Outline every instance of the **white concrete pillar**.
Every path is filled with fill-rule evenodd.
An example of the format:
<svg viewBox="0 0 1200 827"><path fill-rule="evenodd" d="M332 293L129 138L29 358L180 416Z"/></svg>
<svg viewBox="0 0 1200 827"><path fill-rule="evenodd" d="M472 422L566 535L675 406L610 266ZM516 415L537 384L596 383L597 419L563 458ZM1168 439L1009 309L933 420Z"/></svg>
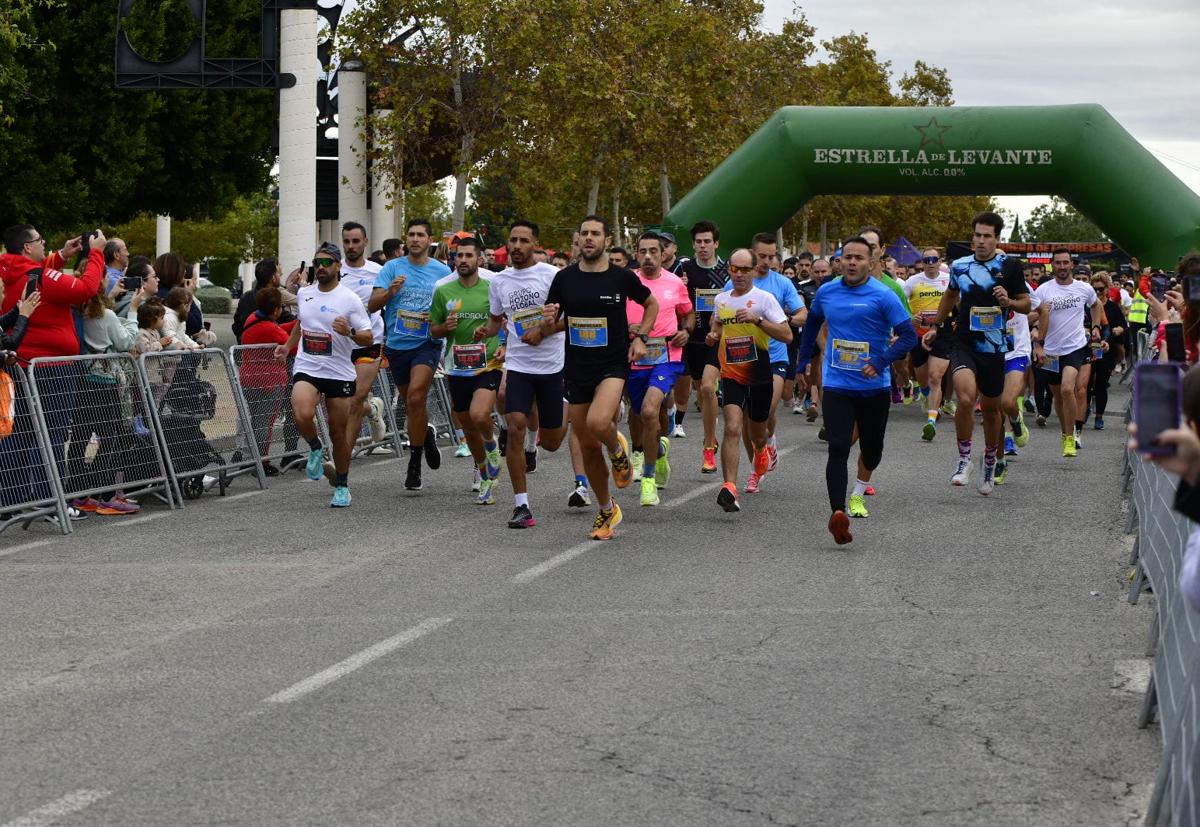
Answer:
<svg viewBox="0 0 1200 827"><path fill-rule="evenodd" d="M372 199L371 220L369 235L373 249L380 249L384 240L399 236L396 231L396 219L393 207L392 181L385 162L378 160L372 166ZM376 157L385 156L388 149L377 132L372 136ZM381 120L391 115L390 110L376 110L375 117Z"/></svg>
<svg viewBox="0 0 1200 827"><path fill-rule="evenodd" d="M361 71L361 62L347 59L338 71L338 165L339 185L338 196L338 222L356 221L369 228L367 212L367 153L364 132L367 127L365 120L367 101L367 81L365 72Z"/></svg>
<svg viewBox="0 0 1200 827"><path fill-rule="evenodd" d="M295 75L295 86L280 90L279 159L279 257L286 271L300 261L310 259L315 248L316 182L316 122L318 12L314 8L306 10L285 9L280 12L280 72Z"/></svg>
<svg viewBox="0 0 1200 827"><path fill-rule="evenodd" d="M340 238L339 225L337 221L332 219L321 219L320 225L318 242L328 241L340 245Z"/></svg>
<svg viewBox="0 0 1200 827"><path fill-rule="evenodd" d="M156 257L163 255L171 251L171 217L168 215L158 215L156 218Z"/></svg>

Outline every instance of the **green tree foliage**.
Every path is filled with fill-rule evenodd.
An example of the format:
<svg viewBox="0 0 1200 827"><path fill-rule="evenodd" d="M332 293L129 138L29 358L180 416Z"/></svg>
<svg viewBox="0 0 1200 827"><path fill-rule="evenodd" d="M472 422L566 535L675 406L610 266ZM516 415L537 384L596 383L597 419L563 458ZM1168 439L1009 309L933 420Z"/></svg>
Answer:
<svg viewBox="0 0 1200 827"><path fill-rule="evenodd" d="M199 261L212 258L236 261L256 260L275 256L278 248L277 210L274 201L265 190L254 195L239 197L225 214L215 219L173 220L171 234L172 248L190 261ZM108 235L123 238L132 254L154 257L156 245L156 218L149 214L143 214L104 229Z"/></svg>
<svg viewBox="0 0 1200 827"><path fill-rule="evenodd" d="M1051 198L1051 203L1037 206L1025 223L1023 229L1025 240L1029 242L1096 242L1109 240L1099 227L1062 198L1056 196Z"/></svg>
<svg viewBox="0 0 1200 827"><path fill-rule="evenodd" d="M117 92L113 69L116 5L112 0L74 0L70 3L19 0L15 19L8 2L0 15L18 20L23 37L3 59L22 67L18 83L0 91L11 124L0 132L0 224L30 221L46 232L69 232L107 222L119 224L140 213L167 213L182 219L221 216L242 196L267 190L271 164L270 131L274 116L271 92L215 91ZM259 54L261 0L208 0L208 51L211 56L251 56ZM186 40L190 17L182 0L140 1L126 23L138 48L151 57L172 56ZM6 73L0 68L0 88Z"/></svg>

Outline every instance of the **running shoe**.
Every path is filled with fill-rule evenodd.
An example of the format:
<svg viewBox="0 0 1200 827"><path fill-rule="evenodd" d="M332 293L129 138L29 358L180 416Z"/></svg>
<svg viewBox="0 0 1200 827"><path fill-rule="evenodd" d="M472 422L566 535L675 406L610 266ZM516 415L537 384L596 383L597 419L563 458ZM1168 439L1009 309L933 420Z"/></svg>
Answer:
<svg viewBox="0 0 1200 827"><path fill-rule="evenodd" d="M470 450L466 442L464 441L459 442L454 454L455 458L463 458L471 456Z"/></svg>
<svg viewBox="0 0 1200 827"><path fill-rule="evenodd" d="M724 483L718 493L717 502L724 511L730 513L740 511L740 502L737 495L736 485L729 483Z"/></svg>
<svg viewBox="0 0 1200 827"><path fill-rule="evenodd" d="M749 494L759 493L760 475L755 472L751 472L747 481L745 488L745 492Z"/></svg>
<svg viewBox="0 0 1200 827"><path fill-rule="evenodd" d="M863 495L853 495L849 498L848 507L848 512L850 517L857 518L866 518L870 516L865 505L865 500Z"/></svg>
<svg viewBox="0 0 1200 827"><path fill-rule="evenodd" d="M628 442L622 433L618 430L617 439L619 444L617 454L610 454L610 462L614 483L618 489L626 489L632 480L632 471L630 460Z"/></svg>
<svg viewBox="0 0 1200 827"><path fill-rule="evenodd" d="M96 515L111 516L116 516L134 514L140 511L140 506L117 498L113 498L105 501L98 501L95 511Z"/></svg>
<svg viewBox="0 0 1200 827"><path fill-rule="evenodd" d="M1105 429L1104 420L1102 416L1096 416L1094 422L1094 430L1100 431Z"/></svg>
<svg viewBox="0 0 1200 827"><path fill-rule="evenodd" d="M673 438L686 438L686 434L683 427L681 423L676 423L670 435Z"/></svg>
<svg viewBox="0 0 1200 827"><path fill-rule="evenodd" d="M486 453L486 469L488 477L493 480L498 479L503 468L501 461L502 455L498 448Z"/></svg>
<svg viewBox="0 0 1200 827"><path fill-rule="evenodd" d="M839 510L834 512L829 521L828 528L835 541L838 545L843 545L852 542L853 538L849 528L850 523L847 514L843 511Z"/></svg>
<svg viewBox="0 0 1200 827"><path fill-rule="evenodd" d="M866 496L876 496L876 489L872 485L868 484L865 489L864 494Z"/></svg>
<svg viewBox="0 0 1200 827"><path fill-rule="evenodd" d="M319 481L323 475L323 457L322 450L310 450L305 470L307 478L313 481Z"/></svg>
<svg viewBox="0 0 1200 827"><path fill-rule="evenodd" d="M923 427L922 432L922 437L923 441L932 442L936 435L936 424L932 421L927 421Z"/></svg>
<svg viewBox="0 0 1200 827"><path fill-rule="evenodd" d="M657 486L654 479L650 478L643 478L640 482L641 487L640 496L640 504L645 507L657 506L660 502L657 490Z"/></svg>
<svg viewBox="0 0 1200 827"><path fill-rule="evenodd" d="M347 486L336 486L329 506L336 508L342 508L351 506L351 495Z"/></svg>
<svg viewBox="0 0 1200 827"><path fill-rule="evenodd" d="M994 489L994 482L995 464L989 465L984 461L980 479L977 484L977 490L980 495L987 496L991 494Z"/></svg>
<svg viewBox="0 0 1200 827"><path fill-rule="evenodd" d="M903 395L899 388L895 387L891 387L891 402L894 404L898 404L902 403L903 399Z"/></svg>
<svg viewBox="0 0 1200 827"><path fill-rule="evenodd" d="M1039 413L1036 418L1036 424L1040 427L1045 427L1047 417Z"/></svg>
<svg viewBox="0 0 1200 827"><path fill-rule="evenodd" d="M703 456L701 472L706 474L711 473L715 473L717 469L716 456L717 446L713 446L703 448Z"/></svg>
<svg viewBox="0 0 1200 827"><path fill-rule="evenodd" d="M437 439L436 432L433 425L427 426L426 437L423 446L423 451L426 463L431 470L436 470L440 468L441 462L441 454L437 444Z"/></svg>
<svg viewBox="0 0 1200 827"><path fill-rule="evenodd" d="M644 462L644 451L634 451L631 458L632 466L632 481L637 482L641 480L643 476Z"/></svg>
<svg viewBox="0 0 1200 827"><path fill-rule="evenodd" d="M508 527L514 529L523 529L535 526L536 522L531 512L530 508L526 505L522 505L514 508L512 516L508 522Z"/></svg>
<svg viewBox="0 0 1200 827"><path fill-rule="evenodd" d="M610 511L600 510L595 519L589 537L594 540L610 540L613 536L613 530L621 521L623 516L620 508L614 500L610 502Z"/></svg>
<svg viewBox="0 0 1200 827"><path fill-rule="evenodd" d="M280 473L280 469L268 461L263 461L262 466L263 472L266 477L277 477Z"/></svg>
<svg viewBox="0 0 1200 827"><path fill-rule="evenodd" d="M770 468L770 463L769 446L764 446L763 449L756 453L754 460L754 474L760 478L766 474Z"/></svg>
<svg viewBox="0 0 1200 827"><path fill-rule="evenodd" d="M956 470L951 479L951 484L955 486L964 486L968 484L971 473L971 463L969 458L960 458L957 463Z"/></svg>
<svg viewBox="0 0 1200 827"><path fill-rule="evenodd" d="M902 393L903 405L908 406L912 404L914 400L911 385L903 387Z"/></svg>
<svg viewBox="0 0 1200 827"><path fill-rule="evenodd" d="M336 471L334 463L327 461L322 464L324 477L331 487L336 487Z"/></svg>
<svg viewBox="0 0 1200 827"><path fill-rule="evenodd" d="M1073 435L1073 439L1076 450L1080 450L1082 448L1081 433L1080 429L1075 429Z"/></svg>
<svg viewBox="0 0 1200 827"><path fill-rule="evenodd" d="M670 450L670 442L668 438L664 437L660 437L659 442L659 454L655 464L655 469L654 482L658 488L665 488L669 480L670 476L671 470L668 458Z"/></svg>
<svg viewBox="0 0 1200 827"><path fill-rule="evenodd" d="M370 434L373 442L382 442L386 436L386 426L384 416L385 410L383 400L376 396L371 396L368 401L367 416Z"/></svg>
<svg viewBox="0 0 1200 827"><path fill-rule="evenodd" d="M1037 409L1032 397L1025 397L1023 404L1024 412L1031 414L1037 414Z"/></svg>
<svg viewBox="0 0 1200 827"><path fill-rule="evenodd" d="M817 405L813 402L808 408L806 412L806 419L808 423L812 423L816 421L820 414Z"/></svg>
<svg viewBox="0 0 1200 827"><path fill-rule="evenodd" d="M826 427L822 426L818 433L818 440L827 442L827 438Z"/></svg>
<svg viewBox="0 0 1200 827"><path fill-rule="evenodd" d="M1004 441L1004 454L1007 456L1016 456L1018 453L1016 445L1013 437L1006 435Z"/></svg>
<svg viewBox="0 0 1200 827"><path fill-rule="evenodd" d="M474 468L473 471L473 482L471 488L472 492L479 492L481 488L482 476L478 468Z"/></svg>
<svg viewBox="0 0 1200 827"><path fill-rule="evenodd" d="M422 487L422 481L421 466L419 461L415 462L410 461L404 485L405 489L413 491L419 491Z"/></svg>
<svg viewBox="0 0 1200 827"><path fill-rule="evenodd" d="M479 486L479 493L475 504L482 505L491 505L495 504L494 481L490 479L484 480L481 479Z"/></svg>
<svg viewBox="0 0 1200 827"><path fill-rule="evenodd" d="M538 450L536 446L533 450L528 450L524 451L526 463L526 474L530 474L535 472L537 468Z"/></svg>
<svg viewBox="0 0 1200 827"><path fill-rule="evenodd" d="M778 450L772 445L768 444L766 447L769 462L768 471L774 471L778 464Z"/></svg>
<svg viewBox="0 0 1200 827"><path fill-rule="evenodd" d="M1030 435L1028 427L1024 425L1023 414L1021 414L1013 425L1013 435L1015 444L1019 448L1025 447L1029 441Z"/></svg>
<svg viewBox="0 0 1200 827"><path fill-rule="evenodd" d="M957 408L956 400L950 399L948 400L944 400L940 409L942 414L945 416L952 417L956 414Z"/></svg>
<svg viewBox="0 0 1200 827"><path fill-rule="evenodd" d="M1077 446L1074 437L1068 433L1061 436L1062 456L1065 458L1077 456Z"/></svg>
<svg viewBox="0 0 1200 827"><path fill-rule="evenodd" d="M586 484L577 482L573 491L568 500L568 506L574 508L581 508L589 506L591 502L590 492Z"/></svg>
<svg viewBox="0 0 1200 827"><path fill-rule="evenodd" d="M100 501L90 496L85 498L78 498L71 501L70 506L82 512L94 513L100 505Z"/></svg>
<svg viewBox="0 0 1200 827"><path fill-rule="evenodd" d="M807 403L802 403L800 404L794 404L792 407L792 415L799 415L806 414L808 407Z"/></svg>
<svg viewBox="0 0 1200 827"><path fill-rule="evenodd" d="M994 482L997 486L1002 485L1006 482L1008 471L1008 463L1003 460L999 460L996 465L994 476Z"/></svg>

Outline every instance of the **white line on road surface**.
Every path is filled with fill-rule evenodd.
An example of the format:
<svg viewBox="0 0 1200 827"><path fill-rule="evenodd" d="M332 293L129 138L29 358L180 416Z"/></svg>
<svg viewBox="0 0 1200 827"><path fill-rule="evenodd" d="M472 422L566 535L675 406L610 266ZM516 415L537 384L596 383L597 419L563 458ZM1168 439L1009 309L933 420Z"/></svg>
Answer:
<svg viewBox="0 0 1200 827"><path fill-rule="evenodd" d="M21 817L6 823L2 827L41 827L55 823L59 819L82 810L94 803L112 795L108 790L77 790L59 799L34 810Z"/></svg>
<svg viewBox="0 0 1200 827"><path fill-rule="evenodd" d="M709 492L718 489L723 483L721 482L715 482L702 485L687 493L661 504L664 508L670 508L678 506Z"/></svg>
<svg viewBox="0 0 1200 827"><path fill-rule="evenodd" d="M45 539L32 541L17 545L6 549L0 550L0 557L8 556L14 554L24 551L52 544L58 541L59 538L49 538Z"/></svg>
<svg viewBox="0 0 1200 827"><path fill-rule="evenodd" d="M229 502L254 496L264 493L266 493L266 490L254 490L252 491L245 492L230 496L224 497L222 501L225 502Z"/></svg>
<svg viewBox="0 0 1200 827"><path fill-rule="evenodd" d="M522 584L527 583L582 554L597 545L600 541L590 540L588 542L577 545L545 561L519 573L511 579L514 584Z"/></svg>
<svg viewBox="0 0 1200 827"><path fill-rule="evenodd" d="M298 699L337 680L375 660L388 654L451 622L454 618L448 617L426 619L419 624L392 637L379 642L340 662L265 699L264 703L287 703Z"/></svg>
<svg viewBox="0 0 1200 827"><path fill-rule="evenodd" d="M163 511L157 513L126 520L119 521L120 524L125 526L141 524L156 520L174 512L168 511ZM113 521L113 524L117 524L118 521Z"/></svg>

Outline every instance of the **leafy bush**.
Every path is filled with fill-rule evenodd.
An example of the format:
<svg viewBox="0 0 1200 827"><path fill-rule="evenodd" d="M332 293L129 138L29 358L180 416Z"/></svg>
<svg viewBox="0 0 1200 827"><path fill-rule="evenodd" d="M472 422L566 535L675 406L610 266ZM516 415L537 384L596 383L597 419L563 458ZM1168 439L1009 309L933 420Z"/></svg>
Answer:
<svg viewBox="0 0 1200 827"><path fill-rule="evenodd" d="M223 288L217 287L202 288L196 292L195 297L200 303L202 311L205 315L228 315L232 313L232 302L229 292Z"/></svg>

